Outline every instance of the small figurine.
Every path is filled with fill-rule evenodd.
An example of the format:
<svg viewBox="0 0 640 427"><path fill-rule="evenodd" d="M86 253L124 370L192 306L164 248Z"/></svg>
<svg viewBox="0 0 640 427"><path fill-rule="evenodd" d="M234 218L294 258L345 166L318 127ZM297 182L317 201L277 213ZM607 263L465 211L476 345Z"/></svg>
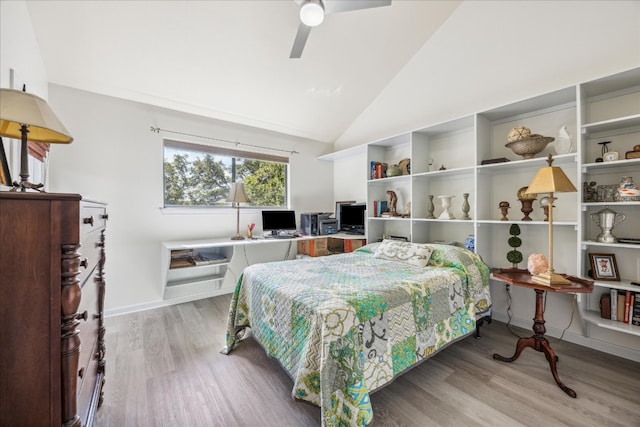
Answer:
<svg viewBox="0 0 640 427"><path fill-rule="evenodd" d="M506 201L502 201L499 203L499 207L501 211L502 216L501 221L508 221L508 217L507 216L509 207L510 207L509 203Z"/></svg>
<svg viewBox="0 0 640 427"><path fill-rule="evenodd" d="M387 214L392 217L396 217L400 215L397 212L397 196L395 192L395 191L390 190L386 191L386 192L389 197L389 204L388 211L383 214L383 216L387 216L387 215L384 214Z"/></svg>
<svg viewBox="0 0 640 427"><path fill-rule="evenodd" d="M403 218L410 218L411 216L411 203L410 201L406 203L405 209L405 213L400 216Z"/></svg>
<svg viewBox="0 0 640 427"><path fill-rule="evenodd" d="M399 162L399 166L402 172L402 175L410 175L411 173L410 160L409 158L404 158Z"/></svg>

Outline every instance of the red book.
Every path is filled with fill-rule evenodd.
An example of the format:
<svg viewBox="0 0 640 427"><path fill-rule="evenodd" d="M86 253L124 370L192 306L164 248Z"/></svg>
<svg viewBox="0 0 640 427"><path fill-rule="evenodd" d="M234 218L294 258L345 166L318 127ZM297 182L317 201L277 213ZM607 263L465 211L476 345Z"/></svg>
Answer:
<svg viewBox="0 0 640 427"><path fill-rule="evenodd" d="M630 316L629 316L632 298L633 293L629 290L627 290L625 295L624 306L624 323L630 323Z"/></svg>

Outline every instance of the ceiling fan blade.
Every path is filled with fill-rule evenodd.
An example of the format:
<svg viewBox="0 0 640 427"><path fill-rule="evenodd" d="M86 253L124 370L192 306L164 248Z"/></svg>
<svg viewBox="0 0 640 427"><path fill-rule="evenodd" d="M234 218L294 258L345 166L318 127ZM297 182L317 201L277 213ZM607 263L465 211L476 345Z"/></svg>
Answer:
<svg viewBox="0 0 640 427"><path fill-rule="evenodd" d="M292 59L300 58L311 30L311 27L300 23L294 42L290 55Z"/></svg>
<svg viewBox="0 0 640 427"><path fill-rule="evenodd" d="M329 14L364 9L387 6L391 5L392 1L390 0L324 0L324 4L325 14Z"/></svg>

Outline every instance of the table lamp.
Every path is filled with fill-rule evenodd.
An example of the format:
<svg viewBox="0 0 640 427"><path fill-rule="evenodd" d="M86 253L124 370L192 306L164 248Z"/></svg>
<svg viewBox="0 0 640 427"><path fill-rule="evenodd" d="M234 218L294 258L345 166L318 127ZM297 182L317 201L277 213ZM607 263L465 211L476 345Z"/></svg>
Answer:
<svg viewBox="0 0 640 427"><path fill-rule="evenodd" d="M548 193L549 208L548 221L549 258L547 271L532 276L532 280L536 283L549 286L555 285L559 286L564 285L569 285L571 282L562 276L554 272L553 265L553 204L556 200L553 196L553 192L576 192L577 190L565 174L560 167L556 167L552 166L553 157L549 154L547 160L548 166L540 169L535 176L529 185L527 191L528 194L533 194Z"/></svg>
<svg viewBox="0 0 640 427"><path fill-rule="evenodd" d="M241 181L236 183L232 183L230 189L229 194L226 201L231 202L236 204L237 212L237 230L235 235L230 239L235 240L241 240L245 238L240 234L239 229L239 219L240 203L251 203L245 191L244 185Z"/></svg>
<svg viewBox="0 0 640 427"><path fill-rule="evenodd" d="M28 157L28 141L48 143L71 143L73 139L43 98L22 91L11 89L0 89L0 136L12 138L21 140L21 160L20 183L15 182L13 191L20 189L23 193L28 189L42 191L43 184L33 184L29 182Z"/></svg>

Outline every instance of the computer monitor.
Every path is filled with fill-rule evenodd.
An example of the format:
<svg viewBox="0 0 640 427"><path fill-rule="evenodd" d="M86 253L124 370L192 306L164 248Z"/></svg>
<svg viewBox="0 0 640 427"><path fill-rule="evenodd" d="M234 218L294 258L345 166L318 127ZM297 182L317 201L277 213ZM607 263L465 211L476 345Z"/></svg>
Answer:
<svg viewBox="0 0 640 427"><path fill-rule="evenodd" d="M263 231L270 231L274 236L281 232L290 231L295 231L297 230L294 210L262 210L262 219Z"/></svg>
<svg viewBox="0 0 640 427"><path fill-rule="evenodd" d="M340 226L340 230L348 233L359 234L365 234L366 208L366 203L355 203L353 204L340 204L339 220Z"/></svg>

